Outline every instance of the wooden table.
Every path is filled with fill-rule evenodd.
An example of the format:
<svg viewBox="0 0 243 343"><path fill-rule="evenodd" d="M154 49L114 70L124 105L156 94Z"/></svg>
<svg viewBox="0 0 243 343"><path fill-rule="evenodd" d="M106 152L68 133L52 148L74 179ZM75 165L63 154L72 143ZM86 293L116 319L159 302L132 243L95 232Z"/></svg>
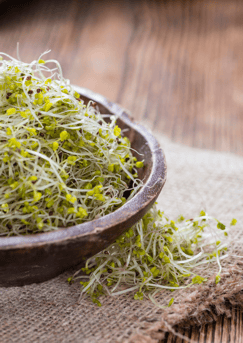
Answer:
<svg viewBox="0 0 243 343"><path fill-rule="evenodd" d="M67 1L53 0L37 0L33 1L19 1L19 5L11 5L12 1L6 1L0 4L0 50L16 57L16 44L20 43L20 58L28 62L38 58L41 53L48 49L52 50L48 57L59 60L63 68L65 77L70 79L72 83L92 89L121 104L132 112L137 120L149 120L155 129L177 142L196 147L227 151L243 155L243 1L227 1L181 1L137 0L109 1L71 0ZM203 327L186 330L178 328L179 332L199 342L242 342L242 314L239 308L233 308L231 320L224 317L218 318L217 322ZM164 342L182 342L182 340L169 334Z"/></svg>

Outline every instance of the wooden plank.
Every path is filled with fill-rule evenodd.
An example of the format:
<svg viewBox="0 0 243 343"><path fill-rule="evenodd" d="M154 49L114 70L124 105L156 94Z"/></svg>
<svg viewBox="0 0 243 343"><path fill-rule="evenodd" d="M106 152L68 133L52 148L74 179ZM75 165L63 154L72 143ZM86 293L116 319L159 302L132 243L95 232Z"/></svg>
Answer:
<svg viewBox="0 0 243 343"><path fill-rule="evenodd" d="M243 14L243 4L237 0L229 1L158 1L78 1L60 2L56 0L37 0L23 3L21 11L6 2L2 4L0 29L1 50L16 55L16 42L20 42L21 57L30 61L48 48L52 49L50 56L59 60L63 66L64 74L75 84L85 86L103 94L112 100L116 100L129 109L138 120L150 120L155 128L164 133L173 140L193 146L235 152L243 155L243 65L241 60L243 45L243 25L239 19Z"/></svg>

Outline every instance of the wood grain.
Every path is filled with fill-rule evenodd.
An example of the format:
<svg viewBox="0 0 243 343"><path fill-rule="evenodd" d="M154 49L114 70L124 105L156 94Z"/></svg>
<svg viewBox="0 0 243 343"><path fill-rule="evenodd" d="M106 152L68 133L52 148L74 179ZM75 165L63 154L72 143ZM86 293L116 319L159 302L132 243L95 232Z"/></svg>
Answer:
<svg viewBox="0 0 243 343"><path fill-rule="evenodd" d="M103 1L93 0L36 0L32 1L20 1L15 5L6 1L0 4L0 42L1 50L16 57L16 44L20 42L20 54L22 59L29 62L48 49L52 49L49 56L60 61L66 78L70 79L72 83L89 88L121 104L129 110L137 120L149 120L154 128L175 141L191 146L231 152L243 155L243 2L234 0L174 1L144 0ZM220 317L217 322L198 328L176 328L181 333L197 342L241 342L243 317L240 308L232 309L232 318ZM165 342L179 342L184 341L169 334Z"/></svg>

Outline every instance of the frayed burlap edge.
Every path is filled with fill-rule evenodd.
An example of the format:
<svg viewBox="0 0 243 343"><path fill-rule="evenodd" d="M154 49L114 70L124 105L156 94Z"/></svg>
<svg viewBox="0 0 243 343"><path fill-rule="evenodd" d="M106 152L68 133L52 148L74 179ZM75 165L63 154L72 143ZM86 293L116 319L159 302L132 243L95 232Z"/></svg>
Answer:
<svg viewBox="0 0 243 343"><path fill-rule="evenodd" d="M128 339L123 342L126 343L156 343L165 338L165 334L168 332L176 333L173 328L177 325L185 328L193 325L200 326L217 320L219 315L226 315L227 317L231 317L231 311L233 306L241 306L243 309L243 292L242 288L243 276L243 262L236 262L235 264L228 268L227 272L222 274L220 283L215 284L215 278L211 277L206 284L201 285L188 289L183 302L179 304L181 306L172 306L163 312L163 319L157 321L153 324L149 323Z"/></svg>

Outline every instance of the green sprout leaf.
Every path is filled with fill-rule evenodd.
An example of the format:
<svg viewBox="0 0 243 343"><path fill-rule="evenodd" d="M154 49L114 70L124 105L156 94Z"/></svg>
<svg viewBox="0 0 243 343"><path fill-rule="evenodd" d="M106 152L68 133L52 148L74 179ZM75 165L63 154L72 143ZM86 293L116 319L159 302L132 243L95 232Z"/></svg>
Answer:
<svg viewBox="0 0 243 343"><path fill-rule="evenodd" d="M174 298L171 298L168 304L168 308L169 307L174 303Z"/></svg>
<svg viewBox="0 0 243 343"><path fill-rule="evenodd" d="M233 218L230 224L232 226L236 225L237 221L237 220Z"/></svg>
<svg viewBox="0 0 243 343"><path fill-rule="evenodd" d="M218 228L221 230L225 230L225 228L226 228L224 224L220 222L218 222L217 227Z"/></svg>

